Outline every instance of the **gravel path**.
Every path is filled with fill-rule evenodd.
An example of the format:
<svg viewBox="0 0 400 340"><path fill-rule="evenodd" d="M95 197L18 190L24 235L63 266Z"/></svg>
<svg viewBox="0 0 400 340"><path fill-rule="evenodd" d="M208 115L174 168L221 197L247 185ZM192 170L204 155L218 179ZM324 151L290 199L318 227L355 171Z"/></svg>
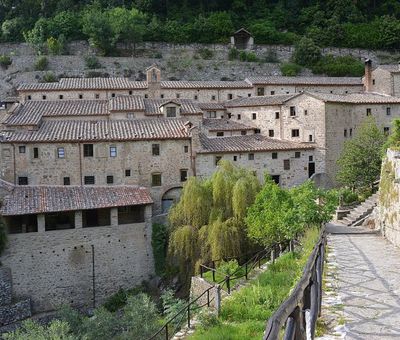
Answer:
<svg viewBox="0 0 400 340"><path fill-rule="evenodd" d="M333 233L328 236L328 262L326 268L326 285L323 300L323 319L329 330L320 339L391 339L400 338L400 250L379 235L371 233L366 229L356 228L354 234L344 233L350 228L342 229L343 227L331 225L328 229Z"/></svg>

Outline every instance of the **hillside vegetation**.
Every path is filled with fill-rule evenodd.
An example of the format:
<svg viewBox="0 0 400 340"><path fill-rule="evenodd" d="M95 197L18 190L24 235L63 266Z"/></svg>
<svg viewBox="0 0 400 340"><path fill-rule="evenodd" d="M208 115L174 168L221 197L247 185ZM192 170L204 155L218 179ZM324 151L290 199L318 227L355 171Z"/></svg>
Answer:
<svg viewBox="0 0 400 340"><path fill-rule="evenodd" d="M131 2L118 0L105 1L51 0L44 1L34 0L22 0L16 1L0 0L0 38L2 42L27 41L34 45L40 50L42 44L52 51L60 52L66 41L81 39L87 40L105 54L115 53L115 43L134 44L141 41L163 41L175 43L187 43L191 42L208 43L227 42L232 32L241 27L245 27L254 34L256 43L263 44L292 44L298 41L300 36L307 36L320 46L354 47L372 49L398 49L400 45L400 2L396 0L330 0L324 1L296 0L290 1L246 0L222 1L212 0L135 0Z"/></svg>

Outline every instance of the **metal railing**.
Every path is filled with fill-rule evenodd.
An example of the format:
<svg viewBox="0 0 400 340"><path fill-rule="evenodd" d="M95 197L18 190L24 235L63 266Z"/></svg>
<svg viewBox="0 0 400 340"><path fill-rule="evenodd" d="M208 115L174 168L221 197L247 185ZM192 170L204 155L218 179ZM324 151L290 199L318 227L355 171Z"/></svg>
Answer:
<svg viewBox="0 0 400 340"><path fill-rule="evenodd" d="M317 319L321 312L322 294L322 282L326 240L325 228L323 227L321 231L320 237L309 258L300 280L287 300L283 302L277 311L269 319L264 333L263 340L277 340L281 331L285 325L283 340L291 340L314 339Z"/></svg>

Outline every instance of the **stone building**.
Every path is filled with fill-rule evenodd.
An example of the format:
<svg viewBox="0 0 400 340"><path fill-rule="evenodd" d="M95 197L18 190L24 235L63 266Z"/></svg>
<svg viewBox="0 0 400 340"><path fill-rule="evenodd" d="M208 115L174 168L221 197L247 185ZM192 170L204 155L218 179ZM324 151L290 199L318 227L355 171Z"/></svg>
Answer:
<svg viewBox="0 0 400 340"><path fill-rule="evenodd" d="M250 32L243 28L241 28L232 35L230 39L231 41L231 47L234 48L241 50L250 50L253 48L254 44L254 38Z"/></svg>
<svg viewBox="0 0 400 340"><path fill-rule="evenodd" d="M381 65L373 69L371 61L367 59L365 69L365 74L363 80L365 87L365 92L372 92L385 94L393 96L400 96L400 64L394 65Z"/></svg>

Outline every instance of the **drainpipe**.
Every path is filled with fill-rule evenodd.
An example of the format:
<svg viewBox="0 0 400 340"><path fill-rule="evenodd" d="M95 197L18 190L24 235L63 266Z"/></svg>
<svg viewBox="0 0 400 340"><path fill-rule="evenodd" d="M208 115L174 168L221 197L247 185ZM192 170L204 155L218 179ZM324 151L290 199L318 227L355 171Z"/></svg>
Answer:
<svg viewBox="0 0 400 340"><path fill-rule="evenodd" d="M13 173L14 181L14 185L16 185L16 163L15 148L15 144L12 144L13 150Z"/></svg>
<svg viewBox="0 0 400 340"><path fill-rule="evenodd" d="M80 185L83 186L82 169L82 158L81 145L78 141L77 145L78 143L79 155L79 169L80 181Z"/></svg>

